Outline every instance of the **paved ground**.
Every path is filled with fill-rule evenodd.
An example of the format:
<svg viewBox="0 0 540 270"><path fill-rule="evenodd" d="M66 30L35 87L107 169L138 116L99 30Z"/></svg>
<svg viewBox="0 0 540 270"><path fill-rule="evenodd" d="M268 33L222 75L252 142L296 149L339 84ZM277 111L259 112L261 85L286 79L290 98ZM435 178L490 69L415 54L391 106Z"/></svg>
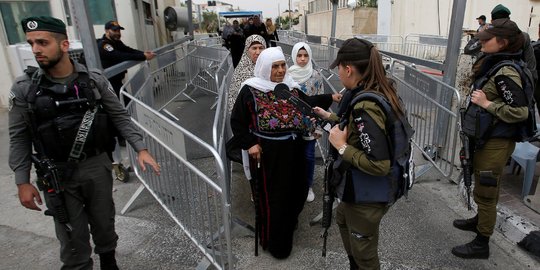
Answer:
<svg viewBox="0 0 540 270"><path fill-rule="evenodd" d="M450 252L451 247L469 241L475 236L471 233L458 231L451 226L452 219L471 216L473 212L467 212L457 196L457 186L445 180L439 180L437 175L427 175L413 189L408 199L403 199L393 206L383 220L381 229L380 254L383 269L539 269L540 263L499 233L495 233L491 242L491 256L489 260L464 260L454 257ZM203 256L147 191L143 192L125 215L117 215L116 223L119 236L118 259L121 269L195 269ZM3 143L0 149L0 191L5 195L0 197L0 241L2 248L0 252L0 269L58 269L60 265L58 258L58 244L52 228L52 220L41 213L24 209L19 203L11 171L7 164L8 143L7 112L0 110L0 139ZM238 236L233 239L233 248L236 260L235 269L348 269L348 264L339 237L336 226L331 227L328 243L328 257L321 258L320 226L309 226L309 222L321 209L320 203L322 168L318 166L315 186L316 202L306 204L295 239L292 256L285 260L275 260L263 251L257 258L253 254L253 238L249 236ZM233 216L252 224L252 210L245 182L236 167L233 171ZM134 179L127 183L115 182L115 197L118 213L140 184Z"/></svg>

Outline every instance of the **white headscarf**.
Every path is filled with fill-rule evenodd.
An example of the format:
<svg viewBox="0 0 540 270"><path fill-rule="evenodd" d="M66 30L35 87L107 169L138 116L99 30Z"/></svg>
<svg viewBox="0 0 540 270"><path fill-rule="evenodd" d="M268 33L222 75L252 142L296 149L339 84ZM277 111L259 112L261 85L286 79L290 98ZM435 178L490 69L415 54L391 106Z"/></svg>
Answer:
<svg viewBox="0 0 540 270"><path fill-rule="evenodd" d="M272 64L278 61L285 61L285 57L282 51L281 47L274 47L263 50L259 56L255 65L254 72L254 77L246 80L241 85L248 85L266 93L272 91L273 91L278 82L274 82L270 81L272 66ZM300 88L300 86L294 81L290 75L286 72L282 83L286 84L290 89L295 88Z"/></svg>
<svg viewBox="0 0 540 270"><path fill-rule="evenodd" d="M312 53L311 49L307 43L301 42L297 42L293 47L291 55L294 65L289 68L289 73L294 80L298 83L303 83L310 79L313 73L312 61ZM304 48L309 56L309 60L307 64L303 67L299 66L297 62L297 55L300 49Z"/></svg>

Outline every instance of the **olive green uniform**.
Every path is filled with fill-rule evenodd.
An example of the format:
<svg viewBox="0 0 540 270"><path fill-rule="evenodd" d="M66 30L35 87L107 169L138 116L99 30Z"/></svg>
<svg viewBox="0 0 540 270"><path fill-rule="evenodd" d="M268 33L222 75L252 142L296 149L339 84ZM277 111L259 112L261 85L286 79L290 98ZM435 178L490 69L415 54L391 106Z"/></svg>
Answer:
<svg viewBox="0 0 540 270"><path fill-rule="evenodd" d="M353 257L359 269L380 269L378 250L379 226L383 217L387 212L389 208L388 204L384 203L352 203L340 202L336 211L336 222L339 228L344 247L348 255ZM348 132L347 137L347 147L342 156L343 160L355 167L369 174L380 176L384 176L390 173L391 160L369 160L365 152L357 147L360 143L360 139L359 132L353 120L352 112L347 127ZM388 135L385 129L385 125L387 118L384 111L374 101L360 101L354 105L353 111L363 110L368 113L380 129L384 131L384 134ZM332 114L329 120L338 121L337 115Z"/></svg>
<svg viewBox="0 0 540 270"><path fill-rule="evenodd" d="M480 234L487 237L492 235L496 221L496 208L499 196L501 175L506 164L515 147L515 140L508 138L491 138L486 141L485 145L474 153L473 161L474 177L474 200L478 206L478 222L477 229ZM514 107L507 105L497 91L494 78L500 75L505 75L521 87L523 87L519 73L512 67L508 66L504 66L493 76L489 80L484 86L482 90L486 95L487 99L493 102L486 110L498 119L508 123L517 123L525 121L528 115L528 109L526 106L522 107ZM480 184L482 183L491 182L495 185Z"/></svg>

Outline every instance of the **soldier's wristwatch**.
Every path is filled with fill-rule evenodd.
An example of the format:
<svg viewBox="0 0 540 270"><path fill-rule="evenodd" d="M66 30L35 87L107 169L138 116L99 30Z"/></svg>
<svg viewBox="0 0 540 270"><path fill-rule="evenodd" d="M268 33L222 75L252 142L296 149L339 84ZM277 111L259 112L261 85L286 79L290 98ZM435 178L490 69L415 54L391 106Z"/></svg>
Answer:
<svg viewBox="0 0 540 270"><path fill-rule="evenodd" d="M341 146L338 150L339 155L343 155L348 145L346 144L345 144Z"/></svg>

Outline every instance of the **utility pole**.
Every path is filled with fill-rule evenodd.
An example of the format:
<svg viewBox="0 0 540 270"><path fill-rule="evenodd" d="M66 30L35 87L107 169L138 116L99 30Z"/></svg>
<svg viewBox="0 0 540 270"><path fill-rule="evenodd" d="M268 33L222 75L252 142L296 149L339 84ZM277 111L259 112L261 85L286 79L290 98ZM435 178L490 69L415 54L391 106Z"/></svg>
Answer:
<svg viewBox="0 0 540 270"><path fill-rule="evenodd" d="M292 28L292 22L291 7L291 0L289 0L289 30L293 29Z"/></svg>
<svg viewBox="0 0 540 270"><path fill-rule="evenodd" d="M78 33L84 33L79 35L79 37L83 46L83 51L85 56L86 64L88 68L93 68L100 69L102 68L98 50L96 44L94 32L92 23L87 11L86 5L85 1L81 0L70 0L69 4L72 21L73 24L77 30Z"/></svg>
<svg viewBox="0 0 540 270"><path fill-rule="evenodd" d="M331 38L334 39L335 39L336 26L337 14L337 9L339 0L330 0L332 4L333 7L332 12L332 17L331 34Z"/></svg>
<svg viewBox="0 0 540 270"><path fill-rule="evenodd" d="M282 26L281 17L280 9L280 5L278 2L278 20L279 28L283 27Z"/></svg>

